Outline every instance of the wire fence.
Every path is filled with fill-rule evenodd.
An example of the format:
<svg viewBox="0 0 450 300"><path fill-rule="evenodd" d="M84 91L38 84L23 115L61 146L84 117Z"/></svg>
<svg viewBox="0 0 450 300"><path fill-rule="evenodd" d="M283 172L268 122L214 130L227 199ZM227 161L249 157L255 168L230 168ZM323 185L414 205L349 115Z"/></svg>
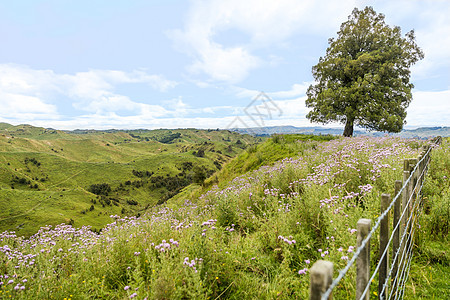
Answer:
<svg viewBox="0 0 450 300"><path fill-rule="evenodd" d="M371 220L361 218L358 222L358 244L353 256L333 281L332 276L333 264L325 261L319 261L314 264L310 271L311 280L310 285L310 299L330 299L333 290L356 262L356 299L369 299L369 292L372 284L378 274L378 299L403 299L405 285L408 279L413 250L414 240L418 220L422 211L421 200L420 196L431 158L430 153L434 147L428 145L422 152L417 159L404 160L403 183L399 179L395 184L395 195L391 202L389 194L383 194L381 198L381 214L376 220L374 226L370 229ZM369 250L371 239L379 228L380 238L379 260L370 277L370 254ZM393 209L393 217L392 232L389 236L389 215ZM441 143L441 137L435 139L435 146ZM389 255L392 248L392 260L389 260Z"/></svg>

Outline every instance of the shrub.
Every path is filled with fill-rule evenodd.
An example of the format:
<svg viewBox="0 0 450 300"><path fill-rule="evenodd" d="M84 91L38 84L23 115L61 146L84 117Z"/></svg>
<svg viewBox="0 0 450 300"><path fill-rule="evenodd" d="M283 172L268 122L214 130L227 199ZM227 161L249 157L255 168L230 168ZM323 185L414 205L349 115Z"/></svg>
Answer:
<svg viewBox="0 0 450 300"><path fill-rule="evenodd" d="M88 190L92 193L98 195L102 195L107 196L110 191L111 193L111 188L109 184L107 183L102 183L100 184L93 184L89 186Z"/></svg>

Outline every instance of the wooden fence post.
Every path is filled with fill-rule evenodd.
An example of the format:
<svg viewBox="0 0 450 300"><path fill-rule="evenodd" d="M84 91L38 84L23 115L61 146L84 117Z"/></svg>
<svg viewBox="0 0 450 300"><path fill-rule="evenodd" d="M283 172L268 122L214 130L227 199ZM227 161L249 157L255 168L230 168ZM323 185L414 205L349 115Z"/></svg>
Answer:
<svg viewBox="0 0 450 300"><path fill-rule="evenodd" d="M356 299L360 299L366 287L369 282L370 274L370 239L360 253L356 260L356 270L357 274L356 281ZM357 249L361 246L362 241L366 238L371 229L371 219L359 219L357 223ZM363 299L368 300L370 299L370 293L366 292Z"/></svg>
<svg viewBox="0 0 450 300"><path fill-rule="evenodd" d="M310 270L310 300L320 300L322 296L326 291L332 282L333 270L333 263L326 261L322 260L318 260L313 265ZM331 293L328 299L332 299Z"/></svg>
<svg viewBox="0 0 450 300"><path fill-rule="evenodd" d="M399 269L403 270L404 265L406 265L406 251L409 237L407 231L408 231L407 224L409 217L409 206L408 202L410 201L410 192L411 180L405 187L402 194L402 205L401 209L403 216L401 222L401 237L403 237L403 241L400 246L399 263ZM403 183L404 186L410 175L409 168L409 162L407 158L404 160Z"/></svg>
<svg viewBox="0 0 450 300"><path fill-rule="evenodd" d="M385 298L388 292L388 285L384 286L385 281L387 276L388 268L389 257L389 253L386 249L388 245L389 237L389 214L385 214L387 215L381 220L380 227L380 251L379 249L381 263L380 261L379 277L378 292L380 298L383 293ZM381 199L381 214L388 208L390 201L390 194L382 194ZM385 253L383 257L384 251Z"/></svg>
<svg viewBox="0 0 450 300"><path fill-rule="evenodd" d="M417 214L414 210L415 207L419 197L418 192L418 168L413 172L414 169L417 164L418 160L416 159L409 159L409 165L411 177L410 188L410 197L412 198L409 207L409 211L408 218L411 218L410 223L407 229L409 233L407 241L407 249L412 249L413 237L413 235L411 235L412 229L414 228L415 224L413 223L413 219L412 215Z"/></svg>
<svg viewBox="0 0 450 300"><path fill-rule="evenodd" d="M419 188L420 188L422 184L424 179L422 175L424 161L422 160L424 156L424 152L422 151L419 155L417 160L419 165L418 168L418 184ZM416 197L420 198L421 190L418 191L418 196Z"/></svg>
<svg viewBox="0 0 450 300"><path fill-rule="evenodd" d="M401 226L400 222L401 222L400 218L401 212L401 194L399 196L394 204L393 223L394 229L397 225L397 229L393 233L393 244L392 257L394 260L395 254L399 251L400 241L400 232ZM392 262L392 269L393 267L391 282L393 282L397 275L398 271L400 255L398 252L396 260ZM402 185L402 180L395 180L395 196L399 195ZM397 281L395 281L394 286L391 286L392 290L396 291Z"/></svg>
<svg viewBox="0 0 450 300"><path fill-rule="evenodd" d="M412 199L410 206L410 211L414 207L416 199L418 198L417 191L417 186L416 188L418 176L418 168L413 172L414 169L417 164L418 160L416 158L414 159L409 159L409 166L411 177L410 187L411 191Z"/></svg>
<svg viewBox="0 0 450 300"><path fill-rule="evenodd" d="M401 226L401 233L403 236L403 232L406 230L405 226L406 226L409 215L409 207L408 203L410 195L410 181L405 187L405 188L402 194L402 205L401 209L403 216ZM403 181L403 185L406 185L405 184L408 179L410 175L409 168L409 162L406 158L404 161Z"/></svg>

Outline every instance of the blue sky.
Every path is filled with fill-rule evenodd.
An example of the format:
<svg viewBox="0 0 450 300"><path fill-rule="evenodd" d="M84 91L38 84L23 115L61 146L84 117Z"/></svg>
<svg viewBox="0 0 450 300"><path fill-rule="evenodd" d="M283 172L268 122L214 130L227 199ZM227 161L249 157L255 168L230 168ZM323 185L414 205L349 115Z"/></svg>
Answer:
<svg viewBox="0 0 450 300"><path fill-rule="evenodd" d="M425 53L425 59L413 66L411 80L414 84L413 100L407 111L407 129L422 126L450 126L450 1L442 0L357 1L353 0L325 1L299 0L156 1L120 0L74 1L0 0L0 121L15 124L23 123L60 129L91 128L95 129L170 128L226 128L238 119L247 126L273 125L316 126L306 119L305 94L307 88L313 81L311 69L325 53L329 38L335 37L341 23L345 21L354 7L362 8L370 4L377 12L385 14L387 24L400 26L403 33L415 29L417 43ZM257 119L246 114L245 109L262 90L273 100L273 113Z"/></svg>

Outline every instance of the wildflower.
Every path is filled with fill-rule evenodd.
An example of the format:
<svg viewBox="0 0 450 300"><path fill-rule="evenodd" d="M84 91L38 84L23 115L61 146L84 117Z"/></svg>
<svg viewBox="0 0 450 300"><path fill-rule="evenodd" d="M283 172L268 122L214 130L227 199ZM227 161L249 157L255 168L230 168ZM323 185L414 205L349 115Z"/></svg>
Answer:
<svg viewBox="0 0 450 300"><path fill-rule="evenodd" d="M310 264L310 260L308 259L306 259L305 262L306 264Z"/></svg>
<svg viewBox="0 0 450 300"><path fill-rule="evenodd" d="M124 289L124 290L128 290L130 287L129 286L125 286Z"/></svg>
<svg viewBox="0 0 450 300"><path fill-rule="evenodd" d="M137 296L137 293L134 293L130 295L129 298L131 299Z"/></svg>
<svg viewBox="0 0 450 300"><path fill-rule="evenodd" d="M306 273L308 269L306 268L299 270L298 273L300 275L306 274Z"/></svg>

